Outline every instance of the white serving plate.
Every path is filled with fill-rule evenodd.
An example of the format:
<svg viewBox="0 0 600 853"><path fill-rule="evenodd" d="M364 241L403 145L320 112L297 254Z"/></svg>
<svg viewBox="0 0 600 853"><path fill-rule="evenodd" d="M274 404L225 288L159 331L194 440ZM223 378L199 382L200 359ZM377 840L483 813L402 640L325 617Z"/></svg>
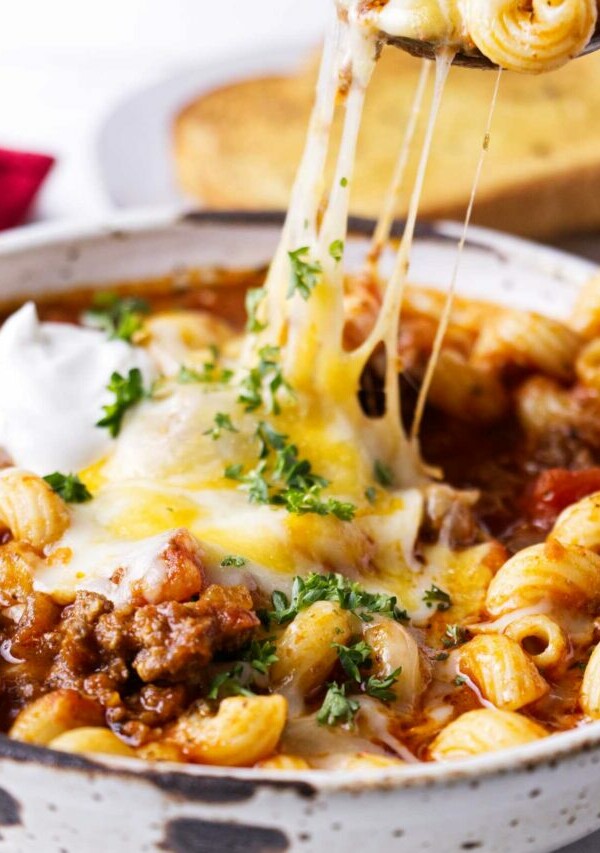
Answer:
<svg viewBox="0 0 600 853"><path fill-rule="evenodd" d="M281 851L344 853L351 850L405 853L423 851L497 853L546 853L600 829L600 722L521 747L452 764L423 764L372 772L273 772L145 763L105 756L73 756L0 738L0 849L9 853L171 851L175 853L277 853ZM113 281L169 274L190 266L243 266L267 263L277 242L279 224L272 215L202 213L176 220L162 214L124 215L108 225L35 227L0 236L0 298L66 291L74 285L106 285ZM596 268L586 261L491 232L472 228L459 283L460 292L565 317L580 286ZM445 288L455 255L458 226L440 223L421 232L414 253L411 279ZM347 255L351 264L359 264L365 248L364 236L351 238ZM577 848L582 852L599 850L598 837ZM365 232L365 223L355 222L355 233Z"/></svg>

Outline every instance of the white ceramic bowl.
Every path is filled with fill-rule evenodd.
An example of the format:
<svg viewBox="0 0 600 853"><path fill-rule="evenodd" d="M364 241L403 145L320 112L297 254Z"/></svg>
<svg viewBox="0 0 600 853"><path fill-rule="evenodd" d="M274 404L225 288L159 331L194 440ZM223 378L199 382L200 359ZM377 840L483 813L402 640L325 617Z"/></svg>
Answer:
<svg viewBox="0 0 600 853"><path fill-rule="evenodd" d="M452 764L424 765L367 773L281 773L175 765L151 765L113 757L67 755L0 738L0 850L22 853L169 851L176 853L275 853L282 851L345 853L350 850L407 853L430 850L442 853L475 850L484 853L545 853L600 828L600 722L522 747ZM0 297L27 296L46 291L61 292L76 285L105 285L113 281L168 274L188 266L252 266L268 262L277 241L278 221L273 215L200 214L175 221L159 214L125 215L109 227L35 227L0 237ZM505 236L473 228L461 272L459 291L564 317L580 285L595 269L587 262ZM429 227L419 236L413 259L411 280L446 287L455 255L458 227L445 224ZM349 240L348 260L358 264L364 249L364 237ZM365 233L365 223L354 222L355 234Z"/></svg>

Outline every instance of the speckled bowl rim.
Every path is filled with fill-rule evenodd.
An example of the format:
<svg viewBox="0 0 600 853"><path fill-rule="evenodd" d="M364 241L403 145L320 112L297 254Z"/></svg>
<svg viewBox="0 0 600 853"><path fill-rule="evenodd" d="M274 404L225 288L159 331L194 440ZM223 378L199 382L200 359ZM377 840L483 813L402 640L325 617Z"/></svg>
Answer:
<svg viewBox="0 0 600 853"><path fill-rule="evenodd" d="M450 787L462 783L476 788L483 779L533 772L539 768L559 769L561 762L595 752L600 766L600 720L519 747L447 763L421 763L370 771L270 771L255 769L185 765L169 762L151 763L137 759L98 755L91 757L70 754L16 741L0 733L0 759L120 777L143 778L170 792L180 791L188 796L201 791L204 798L213 796L218 801L225 787L230 796L237 789L242 799L248 787L291 789L303 796L311 796L317 792L343 792ZM151 229L187 224L243 225L272 227L281 225L285 214L274 211L185 211L161 208L156 210L127 211L96 222L58 223L35 225L0 234L0 256L49 245L93 238L118 239ZM558 281L563 274L565 284L569 284L569 273L559 272L577 269L586 276L598 269L594 264L561 251L485 228L471 227L466 247L486 250L502 257L534 253L548 270L559 270ZM461 236L461 225L452 221L421 224L416 235L421 240L456 241ZM371 233L375 222L369 219L353 217L350 222L350 233L363 237ZM394 225L393 236L401 236L402 222Z"/></svg>

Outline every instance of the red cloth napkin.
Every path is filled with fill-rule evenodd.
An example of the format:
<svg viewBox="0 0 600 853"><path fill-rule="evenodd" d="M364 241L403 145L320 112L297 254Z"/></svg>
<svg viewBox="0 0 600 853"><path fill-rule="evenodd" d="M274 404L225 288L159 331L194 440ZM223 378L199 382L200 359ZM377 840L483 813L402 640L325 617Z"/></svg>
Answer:
<svg viewBox="0 0 600 853"><path fill-rule="evenodd" d="M54 163L54 158L46 155L13 151L0 148L0 231L21 224L27 214L40 187Z"/></svg>

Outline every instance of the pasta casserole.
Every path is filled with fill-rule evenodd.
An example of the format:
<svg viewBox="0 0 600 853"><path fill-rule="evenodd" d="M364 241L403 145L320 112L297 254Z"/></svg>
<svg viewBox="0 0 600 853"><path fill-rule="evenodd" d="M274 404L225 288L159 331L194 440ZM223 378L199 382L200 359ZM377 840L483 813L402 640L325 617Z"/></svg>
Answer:
<svg viewBox="0 0 600 853"><path fill-rule="evenodd" d="M597 3L586 0L524 4L505 2L424 3L340 2L325 50L308 140L280 242L269 271L191 271L184 277L27 302L7 317L0 330L0 448L0 726L11 738L70 752L98 752L156 760L288 770L381 768L421 761L449 761L534 741L600 717L600 286L596 278L583 291L573 315L562 322L536 314L453 297L464 238L447 295L408 284L411 244L435 121L457 38L470 40L496 63L529 71L556 66L582 50L597 23ZM351 275L344 269L348 202L363 97L380 48L381 32L407 32L440 42L436 81L405 229L389 280L384 282L379 256L390 235L390 215L415 127L411 125L365 268ZM345 123L327 203L321 200L335 107L345 111ZM426 66L415 99L415 117L427 86ZM485 134L473 192L490 139L490 123Z"/></svg>

